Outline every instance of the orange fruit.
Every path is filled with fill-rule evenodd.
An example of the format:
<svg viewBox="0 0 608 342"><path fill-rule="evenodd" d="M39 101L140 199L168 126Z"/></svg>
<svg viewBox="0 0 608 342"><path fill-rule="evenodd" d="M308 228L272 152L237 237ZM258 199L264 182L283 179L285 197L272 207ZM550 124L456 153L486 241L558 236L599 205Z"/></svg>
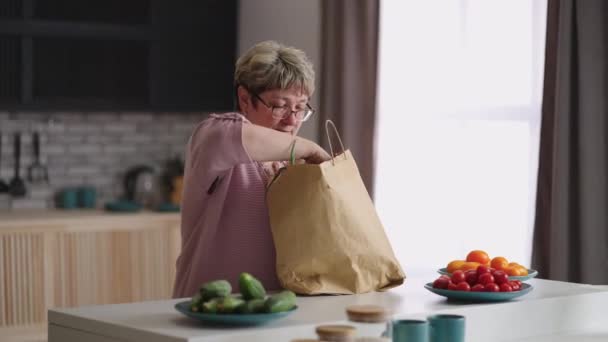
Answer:
<svg viewBox="0 0 608 342"><path fill-rule="evenodd" d="M519 274L519 270L515 267L512 266L508 266L503 269L503 271L509 276L518 276Z"/></svg>
<svg viewBox="0 0 608 342"><path fill-rule="evenodd" d="M504 269L510 277L511 276L524 276L528 275L528 269L522 265L516 262L512 262L508 264L508 266ZM511 274L506 270L510 270L512 274Z"/></svg>
<svg viewBox="0 0 608 342"><path fill-rule="evenodd" d="M466 261L462 260L454 260L449 263L448 262L447 269L446 267L447 272L452 273L455 271L460 269L461 267Z"/></svg>
<svg viewBox="0 0 608 342"><path fill-rule="evenodd" d="M481 264L477 262L465 262L460 268L460 270L465 271L472 270L476 270Z"/></svg>
<svg viewBox="0 0 608 342"><path fill-rule="evenodd" d="M480 250L474 250L470 252L469 252L466 258L467 263L468 262L476 262L483 265L489 265L491 260L490 259L489 255L484 251Z"/></svg>
<svg viewBox="0 0 608 342"><path fill-rule="evenodd" d="M503 269L507 274L509 276L522 276L521 271L522 271L520 266L514 265L512 266L508 266L504 269Z"/></svg>
<svg viewBox="0 0 608 342"><path fill-rule="evenodd" d="M517 266L517 267L519 271L520 275L521 276L526 276L528 275L528 271L527 268L521 265Z"/></svg>
<svg viewBox="0 0 608 342"><path fill-rule="evenodd" d="M508 260L506 258L502 257L499 256L492 259L490 265L493 268L497 270L503 270L507 267L509 266Z"/></svg>

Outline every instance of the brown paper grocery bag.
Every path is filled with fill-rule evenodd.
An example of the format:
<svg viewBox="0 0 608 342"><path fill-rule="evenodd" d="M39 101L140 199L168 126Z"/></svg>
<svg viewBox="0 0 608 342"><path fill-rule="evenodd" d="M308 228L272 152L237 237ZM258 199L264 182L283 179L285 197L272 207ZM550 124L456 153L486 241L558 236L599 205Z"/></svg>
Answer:
<svg viewBox="0 0 608 342"><path fill-rule="evenodd" d="M291 165L281 171L268 188L267 198L270 215L270 222L276 250L276 261L277 275L283 287L300 294L350 294L389 289L403 283L405 275L396 258L368 193L363 183L351 152L347 150L330 160L319 165L306 164Z"/></svg>

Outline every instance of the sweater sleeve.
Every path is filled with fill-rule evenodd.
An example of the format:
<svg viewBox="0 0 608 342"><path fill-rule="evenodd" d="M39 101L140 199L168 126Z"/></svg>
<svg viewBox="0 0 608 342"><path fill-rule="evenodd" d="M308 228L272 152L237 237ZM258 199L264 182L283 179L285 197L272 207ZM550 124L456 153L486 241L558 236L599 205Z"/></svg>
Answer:
<svg viewBox="0 0 608 342"><path fill-rule="evenodd" d="M190 226L194 226L200 212L207 204L207 200L217 187L226 177L233 167L239 164L252 162L242 143L242 124L250 124L242 115L234 113L212 115L197 126L190 138L186 150L186 158L184 177L184 187L182 195L182 218Z"/></svg>
<svg viewBox="0 0 608 342"><path fill-rule="evenodd" d="M188 156L190 160L189 167L197 173L202 172L218 173L231 168L238 164L251 162L251 158L247 153L243 145L242 134L242 124L249 124L242 115L235 113L229 113L220 115L212 115L198 126L193 133L188 144Z"/></svg>

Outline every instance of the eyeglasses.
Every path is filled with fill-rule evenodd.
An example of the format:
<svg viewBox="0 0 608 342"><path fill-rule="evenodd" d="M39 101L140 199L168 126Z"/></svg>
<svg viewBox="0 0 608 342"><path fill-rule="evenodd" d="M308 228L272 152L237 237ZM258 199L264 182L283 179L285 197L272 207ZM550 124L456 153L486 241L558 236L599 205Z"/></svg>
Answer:
<svg viewBox="0 0 608 342"><path fill-rule="evenodd" d="M286 105L282 106L271 106L266 103L257 93L253 93L256 99L257 99L268 108L272 110L272 116L277 119L284 119L288 117L292 114L294 114L297 121L303 122L309 119L315 112L313 108L307 103L305 109L300 109L293 112L290 107Z"/></svg>

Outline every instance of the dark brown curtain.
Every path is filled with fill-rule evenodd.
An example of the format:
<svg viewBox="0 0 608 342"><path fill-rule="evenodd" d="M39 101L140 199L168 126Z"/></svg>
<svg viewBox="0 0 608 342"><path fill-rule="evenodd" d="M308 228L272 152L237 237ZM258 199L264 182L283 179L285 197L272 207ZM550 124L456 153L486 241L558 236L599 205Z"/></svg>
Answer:
<svg viewBox="0 0 608 342"><path fill-rule="evenodd" d="M533 247L533 267L538 269L541 278L595 284L608 284L608 86L608 0L549 0L546 50L545 75L535 227Z"/></svg>
<svg viewBox="0 0 608 342"><path fill-rule="evenodd" d="M373 194L373 183L375 158L374 147L378 34L379 12L379 0L331 0L322 2L322 67L320 107L320 129L323 146L328 148L325 132L325 120L330 119L336 124L346 148L351 150L357 162L361 175L370 195Z"/></svg>

